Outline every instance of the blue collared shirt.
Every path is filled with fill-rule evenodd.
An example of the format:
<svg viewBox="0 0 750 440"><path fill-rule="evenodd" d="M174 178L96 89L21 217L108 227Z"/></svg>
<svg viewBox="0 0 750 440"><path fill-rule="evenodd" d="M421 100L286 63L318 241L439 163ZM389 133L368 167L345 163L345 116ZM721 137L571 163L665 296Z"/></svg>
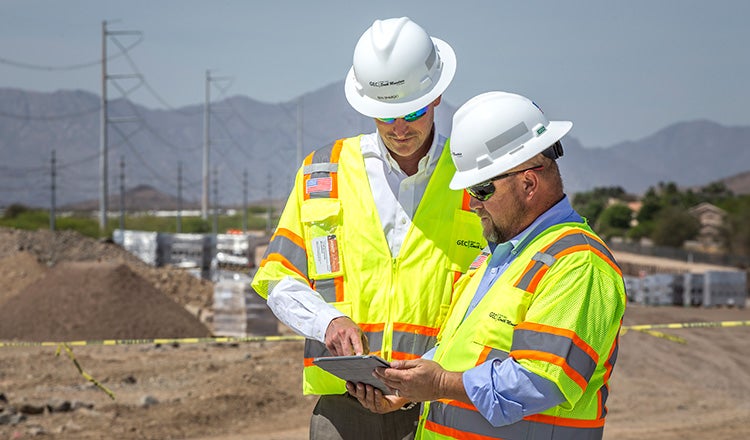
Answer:
<svg viewBox="0 0 750 440"><path fill-rule="evenodd" d="M502 426L520 421L524 416L541 412L563 402L564 398L557 386L549 380L530 372L512 359L508 358L504 362L499 359L489 360L463 373L464 387L470 399L485 418L494 426ZM508 267L525 247L543 231L555 225L568 222L583 222L581 216L573 210L566 195L562 200L540 216L522 232L505 243L488 243L492 254L488 262L488 266L466 313L471 313L493 284ZM429 353L430 359L434 353Z"/></svg>

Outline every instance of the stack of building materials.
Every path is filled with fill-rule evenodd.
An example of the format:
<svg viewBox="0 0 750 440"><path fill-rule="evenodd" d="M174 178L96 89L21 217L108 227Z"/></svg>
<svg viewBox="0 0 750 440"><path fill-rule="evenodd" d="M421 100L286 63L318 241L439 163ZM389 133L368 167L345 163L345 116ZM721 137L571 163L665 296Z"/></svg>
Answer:
<svg viewBox="0 0 750 440"><path fill-rule="evenodd" d="M250 275L227 271L223 271L218 274L214 289L213 314L213 333L218 336L242 337L256 335L278 335L278 321L263 299L253 290L250 284L252 279Z"/></svg>
<svg viewBox="0 0 750 440"><path fill-rule="evenodd" d="M703 273L668 274L664 273L648 275L640 277L624 276L628 299L633 302L648 305L673 305L710 307L719 306L731 306L744 307L747 299L747 278L744 271L707 271Z"/></svg>
<svg viewBox="0 0 750 440"><path fill-rule="evenodd" d="M209 277L209 271L214 252L214 245L211 235L207 234L199 234L179 233L175 234L161 233L159 236L159 251L162 256L161 260L163 264L188 269L194 269L200 273L203 278Z"/></svg>
<svg viewBox="0 0 750 440"><path fill-rule="evenodd" d="M154 232L123 230L117 229L113 233L113 241L137 257L142 261L152 266L160 266L161 262L159 258L158 245L158 233Z"/></svg>
<svg viewBox="0 0 750 440"><path fill-rule="evenodd" d="M678 287L681 281L681 275L673 274L655 274L644 277L641 284L643 294L644 304L651 305L670 305L674 304L674 298L677 293ZM680 291L680 297L682 292Z"/></svg>
<svg viewBox="0 0 750 440"><path fill-rule="evenodd" d="M709 271L705 273L704 286L704 294L703 305L720 306L722 305L744 307L746 302L747 294L747 277L745 272L731 272Z"/></svg>

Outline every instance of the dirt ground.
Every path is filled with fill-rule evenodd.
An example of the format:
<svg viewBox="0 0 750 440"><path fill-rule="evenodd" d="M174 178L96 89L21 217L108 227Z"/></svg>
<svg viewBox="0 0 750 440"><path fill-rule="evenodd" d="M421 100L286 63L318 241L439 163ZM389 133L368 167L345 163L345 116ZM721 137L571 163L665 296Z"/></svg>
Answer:
<svg viewBox="0 0 750 440"><path fill-rule="evenodd" d="M308 438L307 423L316 398L301 396L301 341L290 338L280 341L217 343L202 339L193 343L72 346L76 364L114 395L114 399L83 376L64 350L57 357L55 346L0 346L0 440L37 438L64 439L134 439L237 440L242 439L299 440ZM26 232L0 228L0 318L6 323L18 320L14 328L24 327L23 321L35 320L36 325L24 329L33 339L0 334L0 340L69 340L61 337L76 335L93 340L110 330L118 339L129 331L139 338L160 337L149 332L169 332L177 323L200 332L195 323L210 324L205 320L212 296L211 284L178 270L148 267L110 243L91 241L72 233ZM669 336L683 338L685 343L632 330L621 336L621 348L611 384L605 439L750 439L750 326L660 329ZM625 316L624 325L738 321L750 320L750 308L652 307L630 304ZM75 296L77 302L96 302L98 314L79 304L77 311L66 303L75 291L95 282L120 284L127 278L132 289L147 290L154 286L151 296L165 295L174 302L152 301L136 312L124 304L119 286L98 287L90 296ZM18 295L38 304L39 316L27 316L29 306ZM92 266L109 275L98 278L90 272ZM59 296L55 299L39 297L41 290ZM88 325L98 319L105 320L108 326ZM126 323L139 319L140 324L127 330ZM190 310L188 319L174 308ZM86 262L82 265L63 266L63 262ZM110 303L115 313L101 312ZM292 335L281 324L279 334ZM134 293L134 300L147 301ZM162 319L144 319L155 314ZM117 293L112 300L105 293Z"/></svg>

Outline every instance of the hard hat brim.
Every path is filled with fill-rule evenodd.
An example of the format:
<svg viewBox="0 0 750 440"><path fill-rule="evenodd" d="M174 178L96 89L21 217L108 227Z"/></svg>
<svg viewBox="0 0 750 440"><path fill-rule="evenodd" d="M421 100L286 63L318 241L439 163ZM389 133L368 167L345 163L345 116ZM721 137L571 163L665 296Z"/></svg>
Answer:
<svg viewBox="0 0 750 440"><path fill-rule="evenodd" d="M520 165L546 149L558 141L569 132L573 124L569 121L550 121L543 134L529 140L509 154L496 158L489 166L479 169L475 168L464 171L456 171L449 185L450 189L459 190L481 183L506 172Z"/></svg>
<svg viewBox="0 0 750 440"><path fill-rule="evenodd" d="M344 90L347 100L354 109L365 116L376 118L388 118L401 117L420 109L426 106L443 94L454 77L456 69L456 56L452 48L445 42L437 38L430 37L436 46L443 64L439 79L427 93L413 100L397 102L383 102L358 93L356 86L357 82L354 73L354 66L350 68L345 80Z"/></svg>

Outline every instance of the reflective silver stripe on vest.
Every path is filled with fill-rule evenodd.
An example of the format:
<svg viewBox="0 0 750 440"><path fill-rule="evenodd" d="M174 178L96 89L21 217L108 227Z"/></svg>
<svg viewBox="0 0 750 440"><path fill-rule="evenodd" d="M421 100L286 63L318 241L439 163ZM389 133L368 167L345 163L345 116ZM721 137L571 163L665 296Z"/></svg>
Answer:
<svg viewBox="0 0 750 440"><path fill-rule="evenodd" d="M286 237L281 235L276 235L269 244L263 258L266 259L270 254L275 253L282 255L302 274L308 279L307 260L307 255L305 249L301 247Z"/></svg>
<svg viewBox="0 0 750 440"><path fill-rule="evenodd" d="M482 363L487 361L491 359L498 359L502 361L508 358L509 354L505 351L492 348L487 354L487 356L483 359L478 359L478 363Z"/></svg>
<svg viewBox="0 0 750 440"><path fill-rule="evenodd" d="M338 171L338 163L333 163L328 162L324 163L315 163L308 165L303 166L303 174L311 174L320 172L323 173L330 173Z"/></svg>
<svg viewBox="0 0 750 440"><path fill-rule="evenodd" d="M608 398L609 390L608 391L608 386L605 384L600 388L601 404L600 403L601 413L599 414L599 418L604 418L607 414L606 402Z"/></svg>
<svg viewBox="0 0 750 440"><path fill-rule="evenodd" d="M517 284L518 288L528 291L532 281L539 271L546 266L549 267L556 261L556 256L567 249L577 246L588 245L596 249L608 258L616 265L616 261L607 247L583 233L575 233L563 237L552 243L544 253L538 253L531 259L535 261L534 266L524 274Z"/></svg>
<svg viewBox="0 0 750 440"><path fill-rule="evenodd" d="M377 332L363 332L367 338L370 352L378 352L382 351L383 337L383 331Z"/></svg>
<svg viewBox="0 0 750 440"><path fill-rule="evenodd" d="M327 279L320 279L314 280L314 289L323 297L326 302L336 302L336 294L334 278L329 278Z"/></svg>
<svg viewBox="0 0 750 440"><path fill-rule="evenodd" d="M332 356L324 344L316 340L310 339L305 339L304 354L304 358L325 357ZM365 332L368 342L370 352L378 352L382 350L383 332Z"/></svg>
<svg viewBox="0 0 750 440"><path fill-rule="evenodd" d="M332 355L327 349L325 345L317 340L309 339L305 339L304 354L304 358L327 357Z"/></svg>
<svg viewBox="0 0 750 440"><path fill-rule="evenodd" d="M477 411L451 405L438 401L430 402L427 420L433 423L472 434L509 440L597 440L602 438L603 432L603 427L593 428L581 428L547 424L539 422L523 420L512 424L499 427L494 427Z"/></svg>
<svg viewBox="0 0 750 440"><path fill-rule="evenodd" d="M303 172L308 175L307 170L311 170L310 177L313 178L321 178L330 177L332 172L337 172L339 164L330 162L332 153L335 143L334 144L327 146L315 151L310 164L304 167ZM331 192L313 192L309 194L309 198L331 198Z"/></svg>
<svg viewBox="0 0 750 440"><path fill-rule="evenodd" d="M530 350L549 353L565 359L566 363L571 367L588 382L592 376L596 368L596 361L589 355L578 347L571 338L532 330L515 328L513 335L513 340L511 352L519 350Z"/></svg>
<svg viewBox="0 0 750 440"><path fill-rule="evenodd" d="M394 331L393 336L392 351L397 352L408 353L420 356L435 345L436 341L436 337L400 331Z"/></svg>

